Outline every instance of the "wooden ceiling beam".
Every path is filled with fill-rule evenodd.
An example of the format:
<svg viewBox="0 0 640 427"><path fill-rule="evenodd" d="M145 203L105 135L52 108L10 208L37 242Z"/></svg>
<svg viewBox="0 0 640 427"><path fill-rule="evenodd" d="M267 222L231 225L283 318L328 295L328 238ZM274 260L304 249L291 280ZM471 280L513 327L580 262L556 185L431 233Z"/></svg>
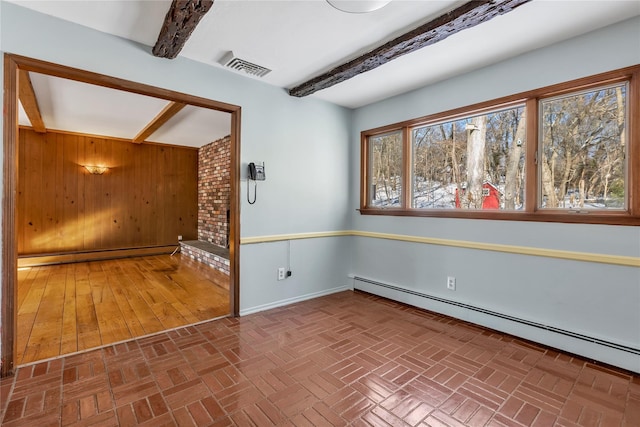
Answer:
<svg viewBox="0 0 640 427"><path fill-rule="evenodd" d="M140 143L144 141L177 113L186 106L186 104L177 102L170 102L164 107L162 111L147 124L131 141L135 143Z"/></svg>
<svg viewBox="0 0 640 427"><path fill-rule="evenodd" d="M37 100L29 74L29 72L24 70L19 70L18 80L19 84L19 99L31 123L33 130L39 133L44 133L47 131L41 115Z"/></svg>
<svg viewBox="0 0 640 427"><path fill-rule="evenodd" d="M170 59L174 59L180 52L201 19L209 10L213 4L214 0L173 0L169 10L166 15L164 23L161 29L156 43L152 50L153 55Z"/></svg>
<svg viewBox="0 0 640 427"><path fill-rule="evenodd" d="M436 43L454 34L487 21L495 17L509 12L531 0L484 0L482 1L471 1L388 42L357 58L338 66L327 72L303 83L289 90L289 95L297 97L303 97L347 80L360 74L374 69L403 55L414 52L422 48Z"/></svg>

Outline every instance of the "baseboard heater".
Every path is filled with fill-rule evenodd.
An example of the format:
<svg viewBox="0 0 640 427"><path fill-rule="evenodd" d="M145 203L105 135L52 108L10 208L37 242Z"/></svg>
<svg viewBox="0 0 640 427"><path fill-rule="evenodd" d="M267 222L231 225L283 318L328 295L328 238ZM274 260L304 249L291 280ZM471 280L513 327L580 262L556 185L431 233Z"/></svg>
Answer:
<svg viewBox="0 0 640 427"><path fill-rule="evenodd" d="M357 276L353 276L354 280L389 289L408 294L414 295L426 299L458 307L499 318L560 334L570 337L597 344L636 355L640 355L640 349L619 344L612 342L547 325L489 310L463 303L454 301L406 288L377 281Z"/></svg>
<svg viewBox="0 0 640 427"><path fill-rule="evenodd" d="M169 254L176 249L177 244L175 245L150 246L142 247L126 248L102 249L91 251L45 254L37 254L19 255L17 262L18 268L61 264L123 258L152 255Z"/></svg>

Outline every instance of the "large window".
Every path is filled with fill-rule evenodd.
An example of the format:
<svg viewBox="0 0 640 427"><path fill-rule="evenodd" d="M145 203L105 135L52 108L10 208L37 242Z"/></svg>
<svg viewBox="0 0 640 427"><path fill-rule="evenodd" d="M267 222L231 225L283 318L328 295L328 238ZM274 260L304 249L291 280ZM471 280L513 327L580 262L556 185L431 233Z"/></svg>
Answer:
<svg viewBox="0 0 640 427"><path fill-rule="evenodd" d="M369 139L371 157L370 162L372 166L371 171L371 192L372 198L371 202L372 206L380 207L387 206L400 206L400 200L402 185L402 135L398 131L386 134L373 136Z"/></svg>
<svg viewBox="0 0 640 427"><path fill-rule="evenodd" d="M526 139L524 112L524 106L520 105L506 109L458 119L411 128L412 144L413 208L425 209L497 209L516 210L522 208L524 199L522 192L524 181L524 147Z"/></svg>
<svg viewBox="0 0 640 427"><path fill-rule="evenodd" d="M640 224L640 145L639 116L640 106L638 81L640 65L463 108L363 132L362 139L361 214L403 215L625 224Z"/></svg>
<svg viewBox="0 0 640 427"><path fill-rule="evenodd" d="M625 209L627 199L626 182L627 150L626 137L628 125L627 112L627 83L546 99L540 102L541 168L539 207L546 208L590 210L613 209Z"/></svg>

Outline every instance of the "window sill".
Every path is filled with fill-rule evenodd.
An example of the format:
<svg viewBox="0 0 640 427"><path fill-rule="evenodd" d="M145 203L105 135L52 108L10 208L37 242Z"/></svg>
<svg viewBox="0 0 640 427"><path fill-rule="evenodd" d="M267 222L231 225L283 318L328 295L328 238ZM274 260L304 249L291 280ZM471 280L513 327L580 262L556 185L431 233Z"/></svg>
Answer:
<svg viewBox="0 0 640 427"><path fill-rule="evenodd" d="M628 212L587 212L583 211L579 212L573 211L569 212L556 210L528 212L481 211L441 210L408 209L398 208L365 208L358 209L361 215L429 217L434 218L476 219L487 220L517 221L598 224L634 226L640 225L640 217L630 215Z"/></svg>

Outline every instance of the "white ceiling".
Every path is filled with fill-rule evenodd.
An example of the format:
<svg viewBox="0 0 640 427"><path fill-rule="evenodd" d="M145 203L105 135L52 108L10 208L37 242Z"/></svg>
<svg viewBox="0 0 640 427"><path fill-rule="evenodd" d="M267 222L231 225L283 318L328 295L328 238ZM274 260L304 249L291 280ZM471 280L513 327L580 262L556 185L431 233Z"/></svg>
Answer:
<svg viewBox="0 0 640 427"><path fill-rule="evenodd" d="M135 137L167 105L168 101L156 98L31 72L30 76L43 121L47 129L69 131L128 139ZM180 111L149 137L145 141L194 147L199 147L230 134L230 114L213 110L188 105ZM31 123L20 105L19 124L27 126Z"/></svg>
<svg viewBox="0 0 640 427"><path fill-rule="evenodd" d="M212 8L203 18L181 52L181 56L218 67L218 61L230 50L238 57L273 70L259 80L283 88L290 88L360 55L397 36L461 5L465 1L396 0L374 12L362 14L341 13L323 0L215 0ZM454 35L441 42L405 56L366 73L311 95L350 108L355 108L466 72L624 20L640 14L640 0L606 1L564 0L534 0L509 13ZM25 7L151 46L155 44L171 0L35 1L9 0ZM130 100L131 93L89 98L110 104L96 107L96 118L114 111L113 104L132 109L124 115L121 132L127 138L134 136L162 109L164 102L152 99ZM189 111L199 116L189 123L188 127L208 132L207 141L188 143L200 145L215 139L217 133L197 124L212 120L219 128L217 137L229 134L229 115L208 111L191 107L184 110L148 140L180 144L181 128L180 121L188 121ZM44 100L45 94L58 93L59 82L37 83L49 92L35 86L38 77L32 76L38 101L49 105L52 109L45 118L46 127L70 126L75 120L66 117L71 102ZM95 133L88 129L81 132Z"/></svg>

